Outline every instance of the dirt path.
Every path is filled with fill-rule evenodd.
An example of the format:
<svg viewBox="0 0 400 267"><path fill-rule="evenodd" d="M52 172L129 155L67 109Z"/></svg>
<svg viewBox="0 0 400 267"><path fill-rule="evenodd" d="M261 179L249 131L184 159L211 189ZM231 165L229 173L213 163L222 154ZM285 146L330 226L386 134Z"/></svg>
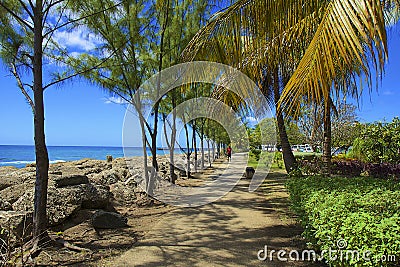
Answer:
<svg viewBox="0 0 400 267"><path fill-rule="evenodd" d="M248 192L249 180L242 179L234 189L218 201L201 207L193 208L178 208L162 216L161 220L132 248L116 258L109 259L100 264L106 266L313 266L306 262L279 262L276 257L272 260L260 261L257 257L257 253L267 245L269 253L272 249L277 251L281 249L288 251L295 249L301 252L304 247L304 242L300 237L302 229L296 224L292 214L288 210L288 195L284 188L285 176L280 172L272 172L258 190L252 194ZM234 175L241 175L240 171Z"/></svg>

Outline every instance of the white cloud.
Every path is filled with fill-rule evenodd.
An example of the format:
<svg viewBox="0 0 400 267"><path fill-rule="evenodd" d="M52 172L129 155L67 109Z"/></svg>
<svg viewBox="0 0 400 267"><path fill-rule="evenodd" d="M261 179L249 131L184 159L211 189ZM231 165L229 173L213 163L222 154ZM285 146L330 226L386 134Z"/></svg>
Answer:
<svg viewBox="0 0 400 267"><path fill-rule="evenodd" d="M66 48L81 50L85 51L89 51L97 47L102 42L97 38L86 29L79 27L74 29L74 30L70 32L66 31L57 31L53 37L56 42L62 46Z"/></svg>
<svg viewBox="0 0 400 267"><path fill-rule="evenodd" d="M69 56L75 58L77 58L83 53L75 52L76 51L69 53Z"/></svg>
<svg viewBox="0 0 400 267"><path fill-rule="evenodd" d="M246 121L250 122L251 123L255 123L259 121L255 118L250 116L248 116L247 118L246 116Z"/></svg>
<svg viewBox="0 0 400 267"><path fill-rule="evenodd" d="M105 98L105 104L128 104L128 102L120 97L118 97L112 96L114 97Z"/></svg>

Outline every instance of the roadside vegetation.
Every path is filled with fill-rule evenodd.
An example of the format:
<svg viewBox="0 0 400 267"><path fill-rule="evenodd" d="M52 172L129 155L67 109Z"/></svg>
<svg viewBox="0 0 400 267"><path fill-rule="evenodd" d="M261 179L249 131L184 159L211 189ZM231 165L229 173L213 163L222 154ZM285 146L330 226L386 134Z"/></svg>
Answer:
<svg viewBox="0 0 400 267"><path fill-rule="evenodd" d="M351 127L343 128L341 133L335 132L332 137L339 140L338 135L352 137L345 141L341 140L345 147L339 147L342 152L332 157L331 176L323 175L323 162L320 153L294 152L298 167L290 173L290 177L286 185L290 194L291 208L297 214L304 229L303 236L307 240L309 248L316 251L318 257L322 257L331 266L397 266L400 262L400 202L400 166L399 162L400 138L399 118L394 118L391 122L356 123ZM282 151L270 152L275 154L272 169L283 169L283 162ZM260 150L253 149L250 154L249 166L256 167L258 163ZM253 138L251 144L257 146L258 142ZM336 251L332 254L322 253L329 250ZM256 132L257 126L251 132ZM295 136L301 136L301 131Z"/></svg>
<svg viewBox="0 0 400 267"><path fill-rule="evenodd" d="M125 104L131 103L140 120L140 130L142 138L144 179L149 186L145 192L151 195L156 171L160 168L157 159L157 140L161 135L165 135L170 153L169 182L176 183L174 150L178 148L186 155L186 177L198 168L211 165L211 161L205 162L205 150L209 159L215 159L232 142L221 125L209 118L198 118L184 124L185 144L181 148L177 141L178 123L185 120L186 113L180 119L173 110L186 101L203 97L214 98L229 106L244 122L251 115L250 96L241 97L220 86L211 86L193 82L179 87L160 97L161 79L157 79L156 94L139 94L142 83L164 69L184 62L197 61L219 62L235 68L245 74L258 85L263 95L255 101L267 100L276 116L270 122L275 123L278 140L270 140L270 144L277 144L281 152L274 151L273 167L285 169L293 178L289 183L293 204L306 228L305 234L318 249L330 247L337 238L345 238L350 248L369 249L378 257L387 253L399 254L398 181L399 177L400 131L399 121L359 124L355 115L355 107L346 103L347 98L357 102L365 90L360 86L359 77L372 90L374 74L377 78L383 73L388 57L387 29L400 19L400 0L305 0L240 0L232 2L231 6L216 7L217 3L190 0L122 1L77 1L55 0L41 1L5 0L0 2L0 53L1 63L15 79L20 90L32 109L36 158L33 209L33 227L29 244L34 255L48 240L47 198L49 175L49 160L46 145L44 91L51 87L79 77L120 99ZM58 42L56 34L65 34L78 28L97 41L94 48L88 51L76 51ZM250 144L250 167L264 160L261 152L260 127L249 128ZM317 154L293 153L291 145L309 143ZM147 162L147 147L152 152L151 163ZM351 266L370 264L350 261ZM332 158L339 150L344 151L343 155ZM154 105L147 108L146 103L154 100ZM162 121L165 127L159 130Z"/></svg>
<svg viewBox="0 0 400 267"><path fill-rule="evenodd" d="M386 180L369 177L357 177L353 178L341 177L306 176L293 178L287 184L293 209L298 215L302 225L305 229L303 234L307 239L309 246L320 253L324 250L336 250L336 259L325 254L324 260L328 261L331 266L395 266L399 265L400 245L400 217L399 213L400 207L400 185L398 180L390 179ZM341 260L339 251L357 251L360 255L349 256ZM368 251L371 253L367 255L371 260L366 260L362 255Z"/></svg>

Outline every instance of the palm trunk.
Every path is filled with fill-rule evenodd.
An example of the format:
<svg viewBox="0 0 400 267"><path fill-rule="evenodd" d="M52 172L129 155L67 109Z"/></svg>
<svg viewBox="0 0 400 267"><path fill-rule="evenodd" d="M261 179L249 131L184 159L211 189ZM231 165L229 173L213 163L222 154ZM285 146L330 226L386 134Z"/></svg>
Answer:
<svg viewBox="0 0 400 267"><path fill-rule="evenodd" d="M292 151L288 138L284 122L283 114L278 109L278 102L280 98L280 93L279 76L278 69L275 69L273 82L274 96L275 104L276 106L277 122L279 134L280 139L282 148L283 158L285 166L286 172L288 173L292 171L295 167L296 165L296 160Z"/></svg>
<svg viewBox="0 0 400 267"><path fill-rule="evenodd" d="M36 161L36 176L34 198L33 229L33 238L35 246L39 246L47 241L47 216L46 212L47 200L48 178L49 160L45 139L44 118L44 107L42 77L42 45L43 41L42 30L42 1L38 0L36 3L34 18L34 47L33 70L34 85L33 89L34 93L34 137Z"/></svg>
<svg viewBox="0 0 400 267"><path fill-rule="evenodd" d="M323 154L322 158L323 162L323 174L329 176L331 172L331 157L332 159L331 152L331 109L330 100L324 102L324 133L323 150Z"/></svg>

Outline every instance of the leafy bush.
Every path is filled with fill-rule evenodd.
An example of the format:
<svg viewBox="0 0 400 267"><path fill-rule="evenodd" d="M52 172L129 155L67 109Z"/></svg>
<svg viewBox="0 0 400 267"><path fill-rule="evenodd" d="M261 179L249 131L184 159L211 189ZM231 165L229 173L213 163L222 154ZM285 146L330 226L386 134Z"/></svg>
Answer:
<svg viewBox="0 0 400 267"><path fill-rule="evenodd" d="M315 154L312 154L308 155L295 155L296 160L297 164L297 168L290 173L290 176L294 176L294 177L298 176L307 175L319 175L322 169L323 165L321 158L321 157L315 155Z"/></svg>
<svg viewBox="0 0 400 267"><path fill-rule="evenodd" d="M334 175L339 175L349 177L357 177L364 173L367 176L371 176L375 178L393 178L400 179L400 164L382 163L364 163L360 161L356 160L338 160L336 159L332 161L331 172ZM315 157L310 160L298 159L297 161L298 169L295 176L310 175L317 175L321 174L322 167L323 165L322 161L319 157Z"/></svg>
<svg viewBox="0 0 400 267"><path fill-rule="evenodd" d="M260 149L251 149L251 153L254 157L256 160L257 161L259 161L260 157L261 151Z"/></svg>
<svg viewBox="0 0 400 267"><path fill-rule="evenodd" d="M400 178L400 164L396 164L382 163L378 164L368 163L370 164L365 164L364 169L365 172L369 175L376 178L385 178L394 177L398 179Z"/></svg>
<svg viewBox="0 0 400 267"><path fill-rule="evenodd" d="M379 163L383 162L396 163L400 162L400 120L397 116L392 122L388 123L377 122L372 124L367 124L361 128L360 137L355 140L353 146L352 154L362 161L373 163Z"/></svg>
<svg viewBox="0 0 400 267"><path fill-rule="evenodd" d="M341 249L345 252L355 250L361 254L370 250L371 261L366 260L362 257L349 257L335 259L325 258L331 266L393 266L400 263L399 259L400 251L400 201L400 184L390 180L367 178L327 178L312 176L308 177L291 179L287 185L292 203L293 210L299 215L305 230L303 234L310 242L313 248L320 251L327 250L338 250L337 240L343 240L348 243ZM397 262L377 262L384 256L397 255Z"/></svg>
<svg viewBox="0 0 400 267"><path fill-rule="evenodd" d="M331 167L332 174L344 175L345 176L355 177L360 176L364 169L364 164L361 162L356 160L350 161L343 160L339 161L332 161L332 169Z"/></svg>

